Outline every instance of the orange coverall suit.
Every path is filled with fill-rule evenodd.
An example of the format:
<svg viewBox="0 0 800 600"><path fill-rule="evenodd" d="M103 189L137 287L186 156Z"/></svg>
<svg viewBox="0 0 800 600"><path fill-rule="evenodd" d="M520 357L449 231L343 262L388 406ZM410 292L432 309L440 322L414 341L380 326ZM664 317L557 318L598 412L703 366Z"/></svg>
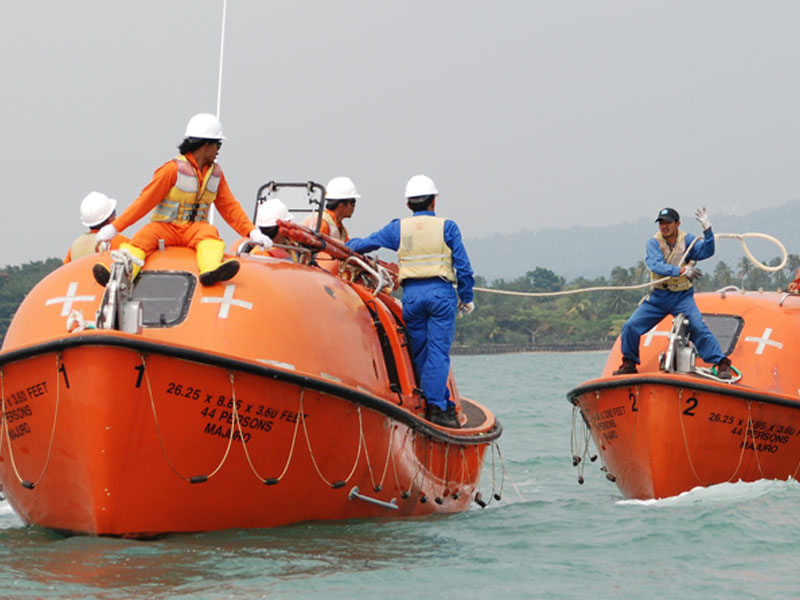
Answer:
<svg viewBox="0 0 800 600"><path fill-rule="evenodd" d="M195 249L200 242L206 240L221 240L216 227L204 220L185 221L149 222L132 237L130 244L148 254L157 248L159 239L163 239L166 246L182 245ZM164 200L177 181L178 175L178 166L173 158L155 171L152 181L143 189L140 195L114 222L117 231L121 231L139 220ZM234 197L223 175L221 171L216 198L213 203L226 222L239 234L246 237L255 227ZM208 170L215 168L215 163L206 166L201 172L192 154L182 155L192 167L198 182L204 181Z"/></svg>

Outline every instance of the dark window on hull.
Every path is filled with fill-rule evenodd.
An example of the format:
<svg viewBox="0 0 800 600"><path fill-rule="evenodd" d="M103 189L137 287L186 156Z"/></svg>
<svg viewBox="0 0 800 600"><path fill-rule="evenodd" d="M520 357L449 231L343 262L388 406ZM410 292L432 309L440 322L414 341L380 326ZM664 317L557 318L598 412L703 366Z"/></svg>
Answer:
<svg viewBox="0 0 800 600"><path fill-rule="evenodd" d="M174 271L148 271L140 273L134 285L133 299L141 301L142 310L142 323L144 327L168 327L178 325L186 318L196 283L196 278L189 273Z"/></svg>
<svg viewBox="0 0 800 600"><path fill-rule="evenodd" d="M719 343L723 353L727 356L732 352L737 342L745 321L740 316L734 315L712 314L703 314L704 319L711 332L716 338Z"/></svg>

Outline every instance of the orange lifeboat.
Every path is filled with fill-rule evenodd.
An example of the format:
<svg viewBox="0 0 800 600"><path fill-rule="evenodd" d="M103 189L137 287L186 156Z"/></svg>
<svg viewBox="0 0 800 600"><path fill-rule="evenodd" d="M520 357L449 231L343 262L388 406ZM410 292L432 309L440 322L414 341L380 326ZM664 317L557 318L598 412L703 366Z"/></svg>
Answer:
<svg viewBox="0 0 800 600"><path fill-rule="evenodd" d="M588 457L588 436L594 441L608 479L613 480L626 498L645 499L669 497L696 487L728 482L796 478L800 469L800 375L793 362L800 353L800 344L795 333L800 326L800 296L794 294L747 292L731 287L717 292L696 294L696 301L707 323L735 367L736 377L727 381L715 378L714 371L697 359L690 341L686 339L683 316L668 317L640 339L641 363L638 374L612 376L621 359L619 338L611 351L601 377L584 383L568 393L568 399L583 419L573 419L573 463L582 469Z"/></svg>
<svg viewBox="0 0 800 600"><path fill-rule="evenodd" d="M199 285L194 251L174 246L151 254L137 279L130 284L125 254L113 252L112 278L105 290L93 280L91 267L97 256L72 261L47 276L26 296L8 330L0 355L2 418L0 430L0 481L3 493L24 522L71 533L141 537L177 532L269 527L302 521L452 513L466 510L476 495L485 450L500 437L502 428L488 409L459 394L451 374L449 386L463 428L447 429L428 422L407 347L399 302L388 293L393 285L390 268L354 254L336 241L290 223L280 224L311 259L321 248L342 262L341 276L312 265L265 257L240 256L241 269L234 279L207 288Z"/></svg>

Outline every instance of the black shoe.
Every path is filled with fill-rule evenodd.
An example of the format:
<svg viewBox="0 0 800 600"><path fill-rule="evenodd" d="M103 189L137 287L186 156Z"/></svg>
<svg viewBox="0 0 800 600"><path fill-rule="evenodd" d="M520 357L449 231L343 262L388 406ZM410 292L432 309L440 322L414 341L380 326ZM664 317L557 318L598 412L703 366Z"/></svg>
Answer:
<svg viewBox="0 0 800 600"><path fill-rule="evenodd" d="M217 267L216 269L199 274L199 282L204 286L210 286L218 282L229 280L237 274L240 267L239 262L235 260L228 260Z"/></svg>
<svg viewBox="0 0 800 600"><path fill-rule="evenodd" d="M716 376L721 379L732 379L733 375L731 368L731 362L729 358L725 357L715 366Z"/></svg>
<svg viewBox="0 0 800 600"><path fill-rule="evenodd" d="M445 412L446 415L456 423L451 427L455 428L460 429L461 425L457 415L456 408L455 404L450 403L452 404L448 404L448 408Z"/></svg>
<svg viewBox="0 0 800 600"><path fill-rule="evenodd" d="M460 428L460 424L455 416L455 409L450 416L447 411L442 411L438 406L429 403L426 407L425 415L427 420L433 423L444 427L453 428Z"/></svg>
<svg viewBox="0 0 800 600"><path fill-rule="evenodd" d="M94 278L99 285L106 287L110 279L110 270L103 263L97 263L93 265L92 271Z"/></svg>
<svg viewBox="0 0 800 600"><path fill-rule="evenodd" d="M619 369L613 372L613 375L617 375L632 374L638 373L636 363L634 360L627 358L623 358L622 364L620 365Z"/></svg>

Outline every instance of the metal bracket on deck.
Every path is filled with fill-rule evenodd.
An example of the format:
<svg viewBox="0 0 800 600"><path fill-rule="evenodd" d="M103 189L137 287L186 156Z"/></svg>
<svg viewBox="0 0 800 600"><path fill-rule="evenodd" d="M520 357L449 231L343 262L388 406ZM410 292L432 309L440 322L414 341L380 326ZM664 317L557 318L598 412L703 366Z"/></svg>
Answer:
<svg viewBox="0 0 800 600"><path fill-rule="evenodd" d="M349 491L348 499L352 501L354 498L378 505L388 509L395 510L399 509L395 498L392 498L390 502L386 502L375 498L363 495L359 493L359 488L356 486Z"/></svg>
<svg viewBox="0 0 800 600"><path fill-rule="evenodd" d="M736 376L730 379L721 379L717 377L711 368L696 366L697 351L688 336L688 319L685 314L681 313L674 317L672 330L669 335L669 341L667 350L659 355L659 366L665 373L673 373L694 374L723 383L737 383L743 375L736 369L731 367Z"/></svg>

